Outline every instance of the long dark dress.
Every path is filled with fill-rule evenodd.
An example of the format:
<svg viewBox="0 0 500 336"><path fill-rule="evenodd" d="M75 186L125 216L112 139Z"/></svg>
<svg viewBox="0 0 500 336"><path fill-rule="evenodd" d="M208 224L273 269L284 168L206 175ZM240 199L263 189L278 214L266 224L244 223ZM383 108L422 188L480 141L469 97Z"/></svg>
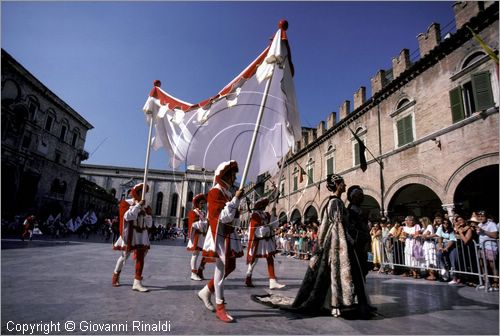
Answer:
<svg viewBox="0 0 500 336"><path fill-rule="evenodd" d="M293 303L292 307L306 313L319 314L325 309L340 308L352 306L354 302L354 287L351 269L350 250L353 250L352 246L353 240L348 234L348 212L343 203L338 197L330 197L319 231L318 239L319 249L316 255L312 259L304 277L302 284Z"/></svg>

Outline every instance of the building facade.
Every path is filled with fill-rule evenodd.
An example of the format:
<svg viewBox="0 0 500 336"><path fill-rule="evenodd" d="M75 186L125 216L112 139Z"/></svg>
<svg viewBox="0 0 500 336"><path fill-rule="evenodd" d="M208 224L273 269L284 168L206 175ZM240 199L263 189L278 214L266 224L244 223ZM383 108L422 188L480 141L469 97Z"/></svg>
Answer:
<svg viewBox="0 0 500 336"><path fill-rule="evenodd" d="M179 227L183 227L183 219L187 216L187 212L192 208L192 198L199 193L207 193L213 184L213 173L191 166L184 172L180 172L151 169L148 172L148 179L149 191L146 195L146 203L152 206L153 214L153 218L156 226L160 225L165 226L170 223ZM144 170L137 168L94 165L86 164L82 164L80 168L80 177L96 184L104 189L118 200L127 197L127 191L137 184L143 181Z"/></svg>
<svg viewBox="0 0 500 336"><path fill-rule="evenodd" d="M499 92L498 65L487 54L470 32L469 27L498 54L498 2L458 2L454 4L456 32L447 34L442 38L439 23L432 23L426 32L418 35L420 58L412 63L408 50L404 49L393 59L391 69L378 71L371 81L371 98L367 99L364 86L354 93L353 111L348 100L341 105L338 123L336 111L314 129L305 129L296 153L287 157L281 180L271 179L280 188L281 194L277 208L281 221L304 221L319 216L327 202L329 193L324 182L328 173L341 174L348 185L361 185L367 196L363 205L371 217L388 216L393 218L410 214L431 217L438 211L450 213L460 212L467 216L474 210L486 209L498 220L499 168L499 126L498 122ZM360 138L366 147L367 169L363 172L359 165L359 144L354 135ZM266 191L272 188L271 182L266 182Z"/></svg>
<svg viewBox="0 0 500 336"><path fill-rule="evenodd" d="M73 199L79 175L80 162L88 158L88 154L84 149L86 134L93 126L45 86L2 48L1 102L2 112L1 142L2 146L1 155L2 169L1 173L2 193L2 218L9 219L16 215L36 214L44 220L50 213L54 216L60 213L63 218L68 218L71 212Z"/></svg>

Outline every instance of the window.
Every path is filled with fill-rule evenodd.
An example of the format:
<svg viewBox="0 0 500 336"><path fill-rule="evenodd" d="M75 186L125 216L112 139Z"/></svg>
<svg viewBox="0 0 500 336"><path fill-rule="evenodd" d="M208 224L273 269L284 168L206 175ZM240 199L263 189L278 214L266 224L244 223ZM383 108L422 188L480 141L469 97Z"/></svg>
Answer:
<svg viewBox="0 0 500 336"><path fill-rule="evenodd" d="M326 175L329 175L334 173L334 156L335 148L331 145L329 145L325 156L326 160Z"/></svg>
<svg viewBox="0 0 500 336"><path fill-rule="evenodd" d="M366 136L367 130L366 128L362 126L358 126L355 131L356 136L357 137L353 136L350 138L352 145L352 157L353 167L360 165L361 162L360 157L360 143L357 138L364 144L366 144Z"/></svg>
<svg viewBox="0 0 500 336"><path fill-rule="evenodd" d="M71 145L74 147L76 144L76 142L78 138L78 133L76 132L74 132L72 138Z"/></svg>
<svg viewBox="0 0 500 336"><path fill-rule="evenodd" d="M308 161L307 166L307 185L313 184L314 182L314 162L312 158L311 157Z"/></svg>
<svg viewBox="0 0 500 336"><path fill-rule="evenodd" d="M398 103L395 111L390 114L394 121L393 127L394 131L394 142L397 148L405 145L414 141L415 137L415 130L414 117L416 101L411 99L411 101L407 98L402 98ZM356 157L359 159L359 151L359 147L355 149L358 153ZM366 144L366 140L362 142ZM359 165L359 160L357 162Z"/></svg>
<svg viewBox="0 0 500 336"><path fill-rule="evenodd" d="M490 73L488 72L482 72L478 73L472 74L470 80L453 89L449 92L451 112L453 124L470 116L475 112L486 110L488 108L494 106L494 100L491 86Z"/></svg>
<svg viewBox="0 0 500 336"><path fill-rule="evenodd" d="M177 209L178 197L177 193L174 193L172 196L171 204L170 215L172 217L176 217L177 213Z"/></svg>
<svg viewBox="0 0 500 336"><path fill-rule="evenodd" d="M29 148L31 143L31 132L30 134L29 132L25 134L23 138L22 144L22 148Z"/></svg>
<svg viewBox="0 0 500 336"><path fill-rule="evenodd" d="M298 189L298 168L296 167L294 168L293 177L293 191L297 191Z"/></svg>
<svg viewBox="0 0 500 336"><path fill-rule="evenodd" d="M32 96L31 95L28 99L28 108L30 119L30 120L34 121L36 116L36 113L39 107L38 101L36 97Z"/></svg>
<svg viewBox="0 0 500 336"><path fill-rule="evenodd" d="M283 179L280 184L280 193L282 197L285 193L285 182Z"/></svg>
<svg viewBox="0 0 500 336"><path fill-rule="evenodd" d="M61 157L62 153L60 151L56 151L55 154L55 161L56 163L60 163L61 159Z"/></svg>
<svg viewBox="0 0 500 336"><path fill-rule="evenodd" d="M408 115L398 120L396 124L397 126L397 139L398 147L400 147L409 143L413 141L414 140L413 135L413 118L411 114ZM359 165L359 145L358 147L358 154L357 152L358 163Z"/></svg>
<svg viewBox="0 0 500 336"><path fill-rule="evenodd" d="M50 131L51 131L53 122L53 120L52 116L48 115L46 121L45 126L45 130Z"/></svg>
<svg viewBox="0 0 500 336"><path fill-rule="evenodd" d="M61 130L59 138L61 141L65 141L66 134L67 130L67 127L64 125L62 125L61 128Z"/></svg>
<svg viewBox="0 0 500 336"><path fill-rule="evenodd" d="M161 214L163 199L163 194L162 192L158 192L157 195L155 215L158 216L162 215Z"/></svg>

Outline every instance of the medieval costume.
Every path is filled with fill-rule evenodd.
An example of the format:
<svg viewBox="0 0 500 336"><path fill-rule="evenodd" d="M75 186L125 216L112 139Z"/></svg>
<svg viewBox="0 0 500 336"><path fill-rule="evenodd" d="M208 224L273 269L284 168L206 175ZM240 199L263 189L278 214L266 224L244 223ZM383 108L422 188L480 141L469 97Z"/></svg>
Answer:
<svg viewBox="0 0 500 336"><path fill-rule="evenodd" d="M132 199L122 200L119 207L120 217L120 236L114 245L112 249L121 251L121 255L117 261L113 275L112 281L112 285L116 287L120 285L119 280L120 274L125 262L129 257L131 252L134 251L135 265L135 276L132 289L142 292L150 291L142 285L142 274L144 266L145 256L150 247L149 234L148 229L152 227L151 209L149 206L145 208L142 199L142 194L143 182L132 188L131 193ZM146 186L146 192L150 189Z"/></svg>
<svg viewBox="0 0 500 336"><path fill-rule="evenodd" d="M238 171L238 166L236 161L233 160L228 162L224 162L219 165L215 172L214 185L209 192L207 197L208 207L208 220L209 228L205 239L202 256L216 258L216 264L214 276L204 288L198 293L198 297L203 301L207 309L214 311L214 307L211 302L211 296L215 292L216 300L216 317L225 322L232 322L234 319L225 311L224 290L223 284L225 279L236 267L236 258L243 256L241 242L235 230L235 226L239 226L239 216L238 209L242 192L241 190L236 192L234 196L231 190Z"/></svg>
<svg viewBox="0 0 500 336"><path fill-rule="evenodd" d="M189 239L187 247L188 251L192 252L191 263L191 280L199 281L203 280L203 272L206 261L203 257L199 267L196 266L200 251L202 251L208 227L206 217L206 213L204 208L206 204L206 195L202 193L197 195L193 198L193 209L188 212L188 235Z"/></svg>
<svg viewBox="0 0 500 336"><path fill-rule="evenodd" d="M252 280L252 272L259 258L266 258L269 277L269 289L279 289L286 286L278 283L275 275L274 266L274 256L276 252L275 230L278 226L278 221L275 214L272 215L264 211L264 210L269 203L269 198L262 198L255 203L254 207L254 211L251 216L248 235L247 261L248 267L245 283L246 287L254 287Z"/></svg>

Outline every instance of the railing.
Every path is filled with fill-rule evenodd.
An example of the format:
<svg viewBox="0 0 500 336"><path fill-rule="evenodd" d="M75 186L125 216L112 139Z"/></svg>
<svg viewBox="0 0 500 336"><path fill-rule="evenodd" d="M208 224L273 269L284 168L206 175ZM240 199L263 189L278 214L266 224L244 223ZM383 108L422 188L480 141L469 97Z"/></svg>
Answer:
<svg viewBox="0 0 500 336"><path fill-rule="evenodd" d="M387 269L393 271L397 268L407 271L420 271L425 270L430 271L433 276L435 273L444 280L454 279L467 279L473 282L477 279L477 289L494 290L491 284L495 283L498 289L499 276L498 273L498 240L486 240L481 245L471 240L468 244L464 244L462 240L457 240L454 245L450 250L440 249L435 239L424 240L419 238L414 239L408 238L401 240L390 237L380 241L379 245L380 267L379 273ZM376 262L379 260L372 260Z"/></svg>

